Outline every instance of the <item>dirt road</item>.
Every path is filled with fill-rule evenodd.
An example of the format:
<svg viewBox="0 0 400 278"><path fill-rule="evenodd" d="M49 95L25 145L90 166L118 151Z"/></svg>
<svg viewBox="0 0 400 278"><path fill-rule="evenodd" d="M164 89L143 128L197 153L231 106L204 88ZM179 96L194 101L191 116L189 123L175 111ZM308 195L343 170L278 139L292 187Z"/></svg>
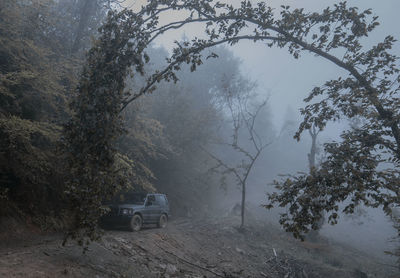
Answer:
<svg viewBox="0 0 400 278"><path fill-rule="evenodd" d="M287 278L292 277L398 277L397 269L383 264L376 259L351 249L329 243L300 243L278 229L264 223L255 224L242 231L234 227L238 223L236 218L221 218L205 220L179 219L171 221L166 229L148 227L137 233L121 230L110 230L105 233L102 242L91 244L87 254L82 254L82 249L71 242L64 247L61 246L62 235L37 236L24 242L10 243L0 249L0 277L154 277L283 277Z"/></svg>

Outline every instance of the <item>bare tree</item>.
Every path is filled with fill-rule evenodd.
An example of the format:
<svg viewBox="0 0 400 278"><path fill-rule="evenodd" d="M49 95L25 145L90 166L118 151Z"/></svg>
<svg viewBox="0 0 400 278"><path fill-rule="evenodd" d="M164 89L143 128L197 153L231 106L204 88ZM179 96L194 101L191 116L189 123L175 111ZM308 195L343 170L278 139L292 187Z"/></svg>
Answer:
<svg viewBox="0 0 400 278"><path fill-rule="evenodd" d="M218 144L227 145L241 156L240 163L233 166L223 160L210 152L206 151L218 164L212 169L216 170L221 169L223 174L233 174L241 190L241 223L240 228L244 228L245 214L246 189L249 176L257 160L264 149L269 146L272 142L265 142L265 139L260 136L255 127L256 120L259 115L261 110L266 106L267 100L251 108L248 102L248 98L242 99L239 98L228 101L228 107L232 118L233 130L232 141L228 143L224 142ZM247 144L241 144L239 139L242 132L244 132L249 141L246 143L250 143L250 147L246 146Z"/></svg>

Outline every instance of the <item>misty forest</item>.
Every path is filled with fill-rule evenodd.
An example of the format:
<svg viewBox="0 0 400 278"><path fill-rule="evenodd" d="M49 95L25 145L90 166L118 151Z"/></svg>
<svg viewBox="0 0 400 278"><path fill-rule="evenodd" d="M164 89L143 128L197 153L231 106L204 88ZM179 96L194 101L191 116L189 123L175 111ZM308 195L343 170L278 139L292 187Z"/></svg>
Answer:
<svg viewBox="0 0 400 278"><path fill-rule="evenodd" d="M280 277L284 278L339 277L400 277L400 62L399 1L256 0L0 0L0 277Z"/></svg>

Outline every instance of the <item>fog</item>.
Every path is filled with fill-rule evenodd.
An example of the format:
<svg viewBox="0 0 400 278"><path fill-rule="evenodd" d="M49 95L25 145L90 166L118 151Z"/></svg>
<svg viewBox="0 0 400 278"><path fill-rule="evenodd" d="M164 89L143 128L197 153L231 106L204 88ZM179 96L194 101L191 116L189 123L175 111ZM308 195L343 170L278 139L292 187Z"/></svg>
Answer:
<svg viewBox="0 0 400 278"><path fill-rule="evenodd" d="M273 190L270 184L272 180L278 178L279 174L294 174L298 172L308 172L308 165L307 154L310 149L311 141L307 132L303 133L301 142L297 142L292 138L302 118L299 112L300 108L305 106L303 100L313 88L339 76L347 76L346 72L335 65L308 53L303 52L298 60L290 56L285 49L268 48L262 43L255 43L246 41L229 48L240 63L240 73L248 79L256 82L258 86L255 90L259 97L268 97L269 140L273 142L262 154L256 163L248 182L247 201L256 207L266 203L266 193ZM391 259L383 254L385 250L393 250L396 245L390 240L397 235L389 218L384 215L381 209L360 208L360 215L352 217L341 215L339 224L332 226L326 223L321 232L328 237L337 241L355 246L361 250L382 258ZM349 6L357 6L360 10L372 8L374 14L379 16L381 25L366 39L362 41L366 48L382 40L387 35L391 34L400 38L398 14L400 7L400 2L396 0L380 1L354 1L348 1ZM155 45L170 51L174 46L174 40L190 39L194 36L201 36L202 25L194 24L178 30L169 32L156 41ZM295 7L303 8L307 11L319 11L326 7L335 3L334 1L306 0L308 1L268 1L269 5L278 9L280 5L288 5ZM349 125L346 121L329 124L318 136L318 145L321 150L323 143L339 139L340 132ZM230 208L240 201L240 190L231 179L227 190L217 198L220 205L226 208ZM277 221L280 210L265 211L265 219ZM184 15L171 13L162 18L161 22L179 20ZM137 9L141 5L140 1L135 1L135 5L128 3L133 9ZM291 121L292 125L288 129L284 126L286 121ZM399 53L400 46L397 42L394 53ZM197 76L203 73L193 72L193 81ZM233 160L225 152L225 160ZM229 1L234 5L241 1Z"/></svg>
<svg viewBox="0 0 400 278"><path fill-rule="evenodd" d="M193 23L167 31L149 45L145 41L135 40L136 25L129 26L131 13L106 17L111 7L119 9L123 6L138 12L146 0L91 0L19 1L7 0L0 4L0 50L0 145L0 204L0 216L28 219L26 223L55 230L68 230L68 236L81 244L99 238L102 232L98 220L108 212L105 203L128 192L159 192L167 195L173 221L205 226L220 219L220 237L245 239L256 225L257 239L264 240L268 235L267 248L275 253L270 262L285 267L284 257L277 259L274 244L276 234L288 255L300 261L293 235L301 237L311 226L315 229L305 236L306 242L334 246L352 246L348 249L336 249L333 257L349 251L377 258L376 264L394 265L396 259L384 253L399 249L399 230L394 228L394 219L389 217L391 205L399 203L400 117L400 78L393 80L398 68L384 72L390 65L370 72L368 58L375 64L390 62L351 53L353 58L344 57L343 48L325 50L339 59L337 64L302 50L298 59L294 59L287 47L270 47L264 42L241 41L232 45L219 45L203 50L201 64L181 63L165 75L156 75L170 63L176 46L189 44L195 38L208 38L204 31L205 24ZM359 10L371 8L381 23L368 37L360 39L363 50L370 49L389 35L400 38L398 13L400 1L349 0L348 6L357 6ZM304 120L300 111L308 104L304 101L315 88L339 77L347 82L311 100L313 104L329 94L328 108L307 111L322 118L309 120L298 141L294 138ZM289 5L313 13L339 2L326 0L266 1L279 16L280 5ZM169 11L161 14L159 25L185 19L190 13ZM131 229L134 216L139 222L139 230L144 222L134 208L125 211ZM346 25L346 36L357 38L358 33ZM400 43L396 42L390 53L400 56ZM146 56L135 52L144 41ZM288 225L296 222L284 215L295 216L303 226ZM274 42L297 41L285 35ZM162 215L168 222L169 212L153 218L160 224ZM154 81L155 86L141 94L143 87ZM318 250L307 258L318 267L313 258L320 255ZM343 68L354 67L352 80ZM227 254L243 256L244 252L232 249ZM344 266L324 261L326 268ZM308 24L326 24L313 17ZM285 199L276 201L280 193L286 193ZM155 233L149 229L148 237L151 241ZM275 200L274 207L267 209L271 199ZM234 5L240 4L240 0L226 1ZM261 253L263 268L267 258ZM338 211L338 224L330 225L337 216ZM291 25L282 20L275 24ZM258 244L247 241L249 248ZM99 28L106 20L109 25Z"/></svg>

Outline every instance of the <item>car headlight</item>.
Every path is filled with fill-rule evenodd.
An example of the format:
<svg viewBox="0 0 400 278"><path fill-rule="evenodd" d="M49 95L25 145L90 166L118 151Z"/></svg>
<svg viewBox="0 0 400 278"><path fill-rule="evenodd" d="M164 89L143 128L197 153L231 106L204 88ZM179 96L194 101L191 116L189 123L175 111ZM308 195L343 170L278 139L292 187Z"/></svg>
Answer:
<svg viewBox="0 0 400 278"><path fill-rule="evenodd" d="M122 214L124 215L128 215L133 214L133 209L125 208L122 209Z"/></svg>

